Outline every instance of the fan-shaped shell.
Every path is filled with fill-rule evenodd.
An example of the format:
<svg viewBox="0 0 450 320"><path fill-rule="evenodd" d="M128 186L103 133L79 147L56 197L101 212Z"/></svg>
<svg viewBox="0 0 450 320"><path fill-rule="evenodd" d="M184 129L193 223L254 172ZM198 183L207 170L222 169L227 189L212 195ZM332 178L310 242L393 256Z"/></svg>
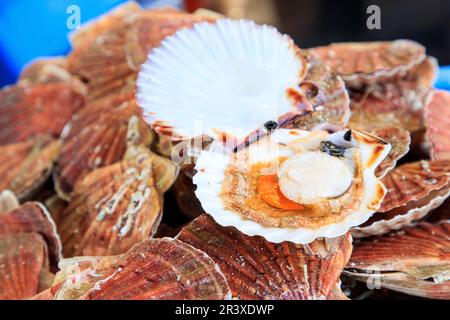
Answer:
<svg viewBox="0 0 450 320"><path fill-rule="evenodd" d="M421 62L425 59L425 48L418 43L408 40L397 40L389 42L371 42L349 43L336 43L326 46L309 49L316 55L332 67L346 82L348 86L358 88L364 85L378 83L398 75L402 75L413 67Z"/></svg>
<svg viewBox="0 0 450 320"><path fill-rule="evenodd" d="M395 168L397 161L407 154L410 148L411 138L410 134L407 130L399 128L391 127L389 128L383 128L373 131L373 134L390 143L392 148L389 154L381 163L376 170L376 176L380 178L384 177L388 172Z"/></svg>
<svg viewBox="0 0 450 320"><path fill-rule="evenodd" d="M68 257L84 255L112 255L126 252L135 243L148 238L155 233L160 221L162 209L161 196L156 186L152 161L147 155L143 154L131 160L126 160L92 171L76 184L68 207L63 211L58 229L61 235L64 256Z"/></svg>
<svg viewBox="0 0 450 320"><path fill-rule="evenodd" d="M380 206L386 191L384 186L374 174L375 169L388 154L391 146L386 142L370 134L357 130L352 130L348 138L349 131L345 130L330 134L325 131L308 131L285 129L278 129L268 136L234 153L227 152L220 142L214 142L208 150L202 151L196 162L195 168L197 172L192 180L197 187L195 192L204 210L223 226L232 226L250 236L259 235L274 243L289 241L300 244L306 244L320 237L334 238L347 233L349 229L365 222ZM354 168L349 188L340 197L320 200L315 205L292 209L281 209L262 200L258 188L258 180L267 170L276 172L280 166L280 158L288 159L303 152L296 150L295 145L304 143L315 146L325 141L332 141L335 145L348 151L347 156L357 152L360 157L350 160ZM312 146L313 152L322 152ZM333 179L339 179L338 175Z"/></svg>
<svg viewBox="0 0 450 320"><path fill-rule="evenodd" d="M177 238L205 252L219 265L229 284L234 298L247 299L325 299L331 296L339 277L351 254L351 238L349 234L335 239L318 240L308 245L302 246L287 242L273 244L258 236L252 237L247 236L233 228L225 228L215 223L213 219L207 215L202 215L187 226L183 228Z"/></svg>
<svg viewBox="0 0 450 320"><path fill-rule="evenodd" d="M366 281L372 277L381 287L414 295L438 299L450 299L450 284L449 280L450 268L450 224L448 220L435 224L423 223L380 237L363 240L354 244L354 249L350 262L347 267L349 275L354 276L357 280Z"/></svg>
<svg viewBox="0 0 450 320"><path fill-rule="evenodd" d="M438 160L450 159L450 92L435 90L432 95L430 103L427 104L424 111L425 125L427 129L426 135L428 141L431 145L431 159Z"/></svg>
<svg viewBox="0 0 450 320"><path fill-rule="evenodd" d="M388 191L377 213L372 216L365 224L352 230L352 234L359 237L363 236L384 234L392 230L397 230L407 225L424 217L432 210L441 205L450 194L450 161L427 161L423 160L418 162L410 163L399 166L385 176L382 180Z"/></svg>
<svg viewBox="0 0 450 320"><path fill-rule="evenodd" d="M141 11L123 19L119 16L111 20L111 24L107 21L108 26L97 28L93 36L80 42L75 40L77 45L68 57L69 71L86 80L88 89L88 98L92 100L114 93L125 92L133 92L135 79L140 63L144 62L148 51L158 46L163 39L180 28L191 26L194 22L206 20L204 18L168 9L158 10Z"/></svg>
<svg viewBox="0 0 450 320"><path fill-rule="evenodd" d="M221 139L243 141L253 135L258 135L268 121L276 121L281 125L308 111L311 107L299 84L305 77L307 69L306 61L291 39L280 34L275 28L257 25L250 21L243 20L239 21L224 19L214 23L204 22L195 24L193 28L180 30L163 41L160 47L151 52L146 63L142 66L137 83L138 92L137 97L139 105L148 113L147 119L158 133L171 129L174 136L189 139L203 134ZM174 88L178 91L174 95Z"/></svg>
<svg viewBox="0 0 450 320"><path fill-rule="evenodd" d="M90 103L73 118L66 127L62 135L62 144L55 177L58 192L63 198L68 199L77 180L82 178L92 170L112 164L122 160L125 154L127 145L127 136L130 119L134 116L140 116L140 111L131 95L119 95L107 97ZM148 129L141 125L136 133L142 137L142 143L149 144L151 135Z"/></svg>
<svg viewBox="0 0 450 320"><path fill-rule="evenodd" d="M18 199L16 197L10 190L5 190L0 192L0 214L7 213L12 210L16 209L19 205Z"/></svg>
<svg viewBox="0 0 450 320"><path fill-rule="evenodd" d="M17 300L30 298L40 291L40 277L43 272L48 272L48 259L46 243L40 235L35 233L17 233L6 236L0 235L0 270L1 274L0 281L0 300Z"/></svg>
<svg viewBox="0 0 450 320"><path fill-rule="evenodd" d="M26 141L0 146L0 190L10 189L20 199L25 199L33 195L36 190L46 181L52 170L54 161L58 155L60 144L57 140L47 135L41 135Z"/></svg>
<svg viewBox="0 0 450 320"><path fill-rule="evenodd" d="M7 144L26 140L40 134L47 134L59 136L64 126L71 118L74 113L82 108L84 104L84 97L79 87L66 83L53 83L49 84L42 84L30 86L12 86L4 88L0 92L0 144Z"/></svg>
<svg viewBox="0 0 450 320"><path fill-rule="evenodd" d="M118 260L109 271L105 273L103 280L99 281L81 297L81 299L92 300L120 299L145 300L165 299L169 300L206 299L224 299L230 297L230 290L226 280L216 264L203 252L185 243L167 238L162 239L148 240L135 246Z"/></svg>
<svg viewBox="0 0 450 320"><path fill-rule="evenodd" d="M41 235L45 240L47 244L50 261L54 269L56 267L61 256L61 242L54 223L50 215L45 207L39 203L35 202L27 202L19 207L6 213L0 214L0 237L7 236L17 233L35 233Z"/></svg>

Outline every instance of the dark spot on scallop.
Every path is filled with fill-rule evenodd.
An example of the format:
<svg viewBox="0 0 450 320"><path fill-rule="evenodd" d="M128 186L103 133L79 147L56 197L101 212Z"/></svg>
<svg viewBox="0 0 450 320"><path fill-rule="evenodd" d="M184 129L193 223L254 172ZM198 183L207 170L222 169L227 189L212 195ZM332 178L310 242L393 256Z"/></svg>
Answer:
<svg viewBox="0 0 450 320"><path fill-rule="evenodd" d="M267 121L264 125L264 126L268 131L272 131L276 129L278 125L279 124L275 121L271 120L272 121Z"/></svg>
<svg viewBox="0 0 450 320"><path fill-rule="evenodd" d="M352 130L348 130L344 135L343 137L345 141L346 141L350 142L352 138Z"/></svg>
<svg viewBox="0 0 450 320"><path fill-rule="evenodd" d="M329 141L322 141L320 145L320 150L325 153L326 153L332 156L339 157L343 157L346 149L344 147L338 146Z"/></svg>

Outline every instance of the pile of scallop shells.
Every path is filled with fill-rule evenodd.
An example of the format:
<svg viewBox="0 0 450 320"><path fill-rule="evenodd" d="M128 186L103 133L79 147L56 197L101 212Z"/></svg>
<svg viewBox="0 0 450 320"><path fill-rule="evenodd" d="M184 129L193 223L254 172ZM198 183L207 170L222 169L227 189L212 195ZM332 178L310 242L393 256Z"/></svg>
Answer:
<svg viewBox="0 0 450 320"><path fill-rule="evenodd" d="M83 27L71 35L72 51L65 57L38 59L24 68L17 83L0 90L0 299L346 299L423 297L450 300L450 104L450 93L433 89L438 64L419 43L407 40L361 43L340 43L306 49L296 46L290 38L267 26L258 26L249 21L234 21L206 11L190 14L169 9L145 10L131 1ZM286 158L277 174L254 177L254 167L240 166L236 158L268 157L265 146L275 146ZM295 180L284 181L296 164L306 163L304 171L313 170L321 186L301 185ZM351 161L350 187L343 196L315 199L313 194L324 194L345 186L347 171L341 164ZM194 133L188 130L197 118L207 124ZM328 164L342 171L341 177L327 169ZM173 154L192 161L177 163ZM250 69L248 61L264 66ZM313 179L310 174L302 172L302 179ZM287 96L276 96L280 87Z"/></svg>

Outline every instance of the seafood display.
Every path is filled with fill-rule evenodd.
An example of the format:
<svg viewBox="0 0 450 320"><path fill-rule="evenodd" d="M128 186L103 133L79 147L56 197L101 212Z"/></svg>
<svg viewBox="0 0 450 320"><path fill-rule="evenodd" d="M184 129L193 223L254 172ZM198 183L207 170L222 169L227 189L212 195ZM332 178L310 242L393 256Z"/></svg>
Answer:
<svg viewBox="0 0 450 320"><path fill-rule="evenodd" d="M434 89L438 63L420 43L409 40L331 44L307 49L273 27L246 20L236 20L202 10L193 14L172 9L145 9L130 1L70 33L71 50L66 57L35 59L23 69L16 84L0 89L0 299L67 300L353 300L360 286L390 297L442 299L450 300L450 92Z"/></svg>

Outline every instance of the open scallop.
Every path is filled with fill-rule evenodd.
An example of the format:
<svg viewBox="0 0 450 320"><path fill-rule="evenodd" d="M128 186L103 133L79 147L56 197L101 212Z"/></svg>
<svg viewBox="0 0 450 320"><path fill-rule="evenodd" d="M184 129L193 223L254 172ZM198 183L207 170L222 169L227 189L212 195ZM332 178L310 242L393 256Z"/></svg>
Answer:
<svg viewBox="0 0 450 320"><path fill-rule="evenodd" d="M214 23L204 22L197 23L191 29L182 29L164 40L159 48L154 49L149 55L147 62L142 65L137 82L137 101L148 115L147 119L153 126L157 132L187 139L203 134L222 140L242 141L264 127L268 123L281 125L308 111L312 110L305 93L299 85L306 76L308 66L305 58L289 37L281 34L275 28L265 25L261 26L245 20L233 20L223 19Z"/></svg>
<svg viewBox="0 0 450 320"><path fill-rule="evenodd" d="M270 135L234 153L228 151L218 142L214 142L209 149L201 152L195 167L197 172L192 181L197 185L196 194L204 209L208 213L222 226L233 226L249 236L260 235L272 242L290 241L303 244L308 243L319 237L331 238L343 235L352 227L362 224L379 208L386 191L384 186L374 173L376 168L389 152L391 147L387 142L367 133L356 130L345 130L330 134L325 131L310 131L279 129Z"/></svg>

